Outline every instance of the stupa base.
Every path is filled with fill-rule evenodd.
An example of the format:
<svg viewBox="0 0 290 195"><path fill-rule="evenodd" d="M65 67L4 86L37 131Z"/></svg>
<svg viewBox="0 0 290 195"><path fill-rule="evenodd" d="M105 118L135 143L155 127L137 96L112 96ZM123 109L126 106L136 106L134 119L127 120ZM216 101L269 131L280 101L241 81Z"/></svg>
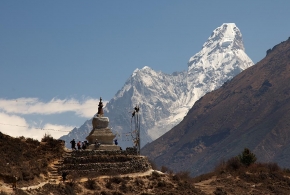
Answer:
<svg viewBox="0 0 290 195"><path fill-rule="evenodd" d="M120 150L120 146L115 145L103 144L99 145L101 146L96 147L95 144L92 144L88 146L87 149L94 150L104 150L109 151Z"/></svg>

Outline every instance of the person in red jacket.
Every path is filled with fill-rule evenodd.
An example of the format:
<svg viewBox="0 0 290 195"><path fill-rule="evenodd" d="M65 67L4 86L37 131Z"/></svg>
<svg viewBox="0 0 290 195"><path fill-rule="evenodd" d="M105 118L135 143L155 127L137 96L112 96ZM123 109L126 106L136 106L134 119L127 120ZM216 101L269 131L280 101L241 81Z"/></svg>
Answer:
<svg viewBox="0 0 290 195"><path fill-rule="evenodd" d="M78 150L82 149L81 148L81 143L82 142L78 141L77 146Z"/></svg>

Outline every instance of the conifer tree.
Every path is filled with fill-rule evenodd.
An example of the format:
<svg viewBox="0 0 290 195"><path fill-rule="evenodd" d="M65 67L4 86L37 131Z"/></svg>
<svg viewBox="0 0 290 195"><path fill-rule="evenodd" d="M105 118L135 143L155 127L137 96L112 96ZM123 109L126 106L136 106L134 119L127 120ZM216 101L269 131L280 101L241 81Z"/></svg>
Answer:
<svg viewBox="0 0 290 195"><path fill-rule="evenodd" d="M254 153L253 153L247 148L245 148L243 152L241 153L243 154L239 154L238 157L241 163L247 166L249 166L249 165L254 163L254 161L255 163L257 159Z"/></svg>

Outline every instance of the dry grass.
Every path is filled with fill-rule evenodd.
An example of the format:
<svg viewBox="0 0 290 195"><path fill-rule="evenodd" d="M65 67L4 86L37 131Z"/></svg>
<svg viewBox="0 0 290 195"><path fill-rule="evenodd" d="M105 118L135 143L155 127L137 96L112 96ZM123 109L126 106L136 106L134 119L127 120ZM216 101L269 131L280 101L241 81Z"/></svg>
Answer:
<svg viewBox="0 0 290 195"><path fill-rule="evenodd" d="M172 176L174 175L160 174L158 172L154 172L150 175L146 176L134 177L110 176L107 178L90 178L83 182L76 182L73 186L61 184L56 186L51 185L43 187L43 189L31 191L31 194L43 194L49 190L50 190L55 194L59 194L63 193L65 188L67 194L73 194L72 189L76 194L97 195L103 194L112 195L121 195L125 194L138 195L149 195L158 194L163 195L186 194L190 194L194 195L203 194L200 190L196 189L193 184L187 181L183 180L183 177L179 177L179 181L175 181Z"/></svg>
<svg viewBox="0 0 290 195"><path fill-rule="evenodd" d="M46 174L48 165L51 161L58 157L62 155L63 147L62 142L46 136L45 139L46 142L40 142L31 138L27 138L23 137L13 138L0 132L1 133L0 140L0 171L0 179L6 182L10 183L13 175L17 175L19 183L30 181L39 176L41 173Z"/></svg>
<svg viewBox="0 0 290 195"><path fill-rule="evenodd" d="M213 172L206 174L193 178L193 182L195 182L199 189L205 192L209 192L209 189L216 189L212 191L211 190L211 194L221 195L228 194L251 194L255 195L262 194L267 194L271 195L273 194L286 195L290 194L290 174L289 170L285 169L281 169L276 163L254 163L249 166L246 166L239 163L235 158L232 158L227 161L223 161L215 168Z"/></svg>

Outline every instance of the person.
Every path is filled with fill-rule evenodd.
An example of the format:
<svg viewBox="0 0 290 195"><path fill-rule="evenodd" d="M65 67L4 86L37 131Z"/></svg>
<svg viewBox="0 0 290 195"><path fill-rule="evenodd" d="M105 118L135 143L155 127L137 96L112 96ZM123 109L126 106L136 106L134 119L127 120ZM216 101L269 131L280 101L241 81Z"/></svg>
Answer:
<svg viewBox="0 0 290 195"><path fill-rule="evenodd" d="M70 143L71 143L71 146L72 150L76 150L75 143L76 143L74 138Z"/></svg>
<svg viewBox="0 0 290 195"><path fill-rule="evenodd" d="M102 144L98 142L98 139L96 139L95 144L95 148L100 148L98 147Z"/></svg>
<svg viewBox="0 0 290 195"><path fill-rule="evenodd" d="M85 150L86 148L85 143L83 142L81 142L81 149Z"/></svg>
<svg viewBox="0 0 290 195"><path fill-rule="evenodd" d="M77 146L78 150L82 149L81 148L81 143L82 142L78 141Z"/></svg>
<svg viewBox="0 0 290 195"><path fill-rule="evenodd" d="M67 172L62 172L62 175L63 183L65 183L66 178L68 174Z"/></svg>
<svg viewBox="0 0 290 195"><path fill-rule="evenodd" d="M118 145L118 142L116 138L114 141L115 145Z"/></svg>
<svg viewBox="0 0 290 195"><path fill-rule="evenodd" d="M14 189L18 188L16 186L17 178L14 174L12 180L13 180L12 183L12 188Z"/></svg>

